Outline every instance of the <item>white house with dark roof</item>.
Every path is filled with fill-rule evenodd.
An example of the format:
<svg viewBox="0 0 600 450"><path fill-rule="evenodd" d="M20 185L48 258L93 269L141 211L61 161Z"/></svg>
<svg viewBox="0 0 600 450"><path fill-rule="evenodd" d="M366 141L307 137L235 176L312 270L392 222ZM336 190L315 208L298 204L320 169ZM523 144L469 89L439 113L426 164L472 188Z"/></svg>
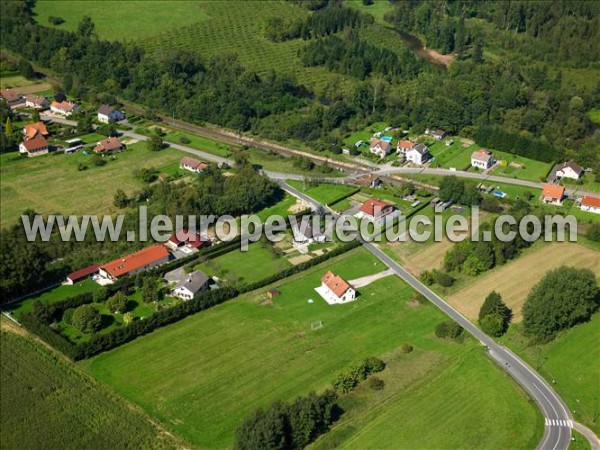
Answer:
<svg viewBox="0 0 600 450"><path fill-rule="evenodd" d="M552 169L548 177L547 182L555 182L565 178L573 179L578 180L583 176L584 172L583 168L573 161L570 161L555 165Z"/></svg>
<svg viewBox="0 0 600 450"><path fill-rule="evenodd" d="M405 159L409 162L416 164L421 165L425 163L431 159L431 155L428 148L425 144L419 143L421 144L417 144L405 152Z"/></svg>
<svg viewBox="0 0 600 450"><path fill-rule="evenodd" d="M111 120L116 122L124 119L126 114L108 105L104 104L100 106L97 112L97 118L99 122L105 123L109 123Z"/></svg>
<svg viewBox="0 0 600 450"><path fill-rule="evenodd" d="M201 271L197 270L188 274L171 290L171 295L185 301L193 299L198 294L208 289L209 288L210 278Z"/></svg>
<svg viewBox="0 0 600 450"><path fill-rule="evenodd" d="M441 140L445 137L447 136L447 132L443 130L439 129L428 129L430 128L426 129L425 134L430 136L436 140Z"/></svg>

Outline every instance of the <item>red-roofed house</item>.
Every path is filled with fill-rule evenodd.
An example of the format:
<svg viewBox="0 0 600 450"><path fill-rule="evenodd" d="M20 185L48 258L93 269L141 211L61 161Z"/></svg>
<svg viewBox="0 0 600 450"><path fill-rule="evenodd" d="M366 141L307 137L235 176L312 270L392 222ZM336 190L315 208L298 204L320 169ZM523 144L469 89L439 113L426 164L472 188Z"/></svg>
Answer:
<svg viewBox="0 0 600 450"><path fill-rule="evenodd" d="M375 221L382 219L382 218L395 217L398 213L396 206L390 203L376 199L367 199L363 204L356 215L358 219L365 218Z"/></svg>
<svg viewBox="0 0 600 450"><path fill-rule="evenodd" d="M35 137L38 133L45 137L49 135L49 133L44 122L40 121L25 125L22 131L24 139L31 139Z"/></svg>
<svg viewBox="0 0 600 450"><path fill-rule="evenodd" d="M208 164L205 163L190 157L183 157L180 161L180 168L186 170L196 173L200 173L208 167Z"/></svg>
<svg viewBox="0 0 600 450"><path fill-rule="evenodd" d="M197 233L191 233L187 230L181 230L170 237L168 241L165 244L168 248L174 251L179 250L185 253L193 253L206 246L210 246L211 242L207 239L203 239L201 235Z"/></svg>
<svg viewBox="0 0 600 450"><path fill-rule="evenodd" d="M384 140L376 139L372 139L370 146L370 152L377 155L381 158L383 158L391 153L391 147L390 142Z"/></svg>
<svg viewBox="0 0 600 450"><path fill-rule="evenodd" d="M600 214L600 197L584 196L581 200L580 205L580 209L583 211L592 212L590 213Z"/></svg>
<svg viewBox="0 0 600 450"><path fill-rule="evenodd" d="M476 151L471 155L471 166L484 170L486 170L493 166L495 162L495 159L491 151L484 149L480 149Z"/></svg>
<svg viewBox="0 0 600 450"><path fill-rule="evenodd" d="M67 275L65 284L71 285L92 275L98 272L100 266L96 265L91 265L89 266L78 270Z"/></svg>
<svg viewBox="0 0 600 450"><path fill-rule="evenodd" d="M543 203L556 205L560 206L564 197L565 193L565 188L562 186L549 183L545 183L543 187L542 193L540 198Z"/></svg>
<svg viewBox="0 0 600 450"><path fill-rule="evenodd" d="M49 149L48 143L42 134L36 134L34 138L29 139L25 139L19 146L19 150L21 154L25 154L29 157L38 156L38 155L47 154Z"/></svg>
<svg viewBox="0 0 600 450"><path fill-rule="evenodd" d="M356 291L351 285L339 276L329 271L321 278L321 286L315 289L324 300L329 304L341 304L353 301L356 297Z"/></svg>
<svg viewBox="0 0 600 450"><path fill-rule="evenodd" d="M78 108L76 104L72 102L68 101L56 102L58 101L53 101L50 106L52 112L66 116L69 116L76 112Z"/></svg>
<svg viewBox="0 0 600 450"><path fill-rule="evenodd" d="M19 93L13 89L9 88L0 90L0 95L7 103L11 108L24 105L25 101L24 97Z"/></svg>
<svg viewBox="0 0 600 450"><path fill-rule="evenodd" d="M129 255L127 255L121 258L103 265L99 269L99 273L101 277L113 281L121 277L128 275L132 275L167 262L169 259L170 255L166 248L161 244L156 244Z"/></svg>
<svg viewBox="0 0 600 450"><path fill-rule="evenodd" d="M97 153L109 153L121 151L123 149L123 145L118 138L114 137L109 137L99 142L98 142L94 150Z"/></svg>
<svg viewBox="0 0 600 450"><path fill-rule="evenodd" d="M40 96L34 94L30 94L25 97L25 106L29 108L40 109L45 109L49 107L50 102L46 97Z"/></svg>

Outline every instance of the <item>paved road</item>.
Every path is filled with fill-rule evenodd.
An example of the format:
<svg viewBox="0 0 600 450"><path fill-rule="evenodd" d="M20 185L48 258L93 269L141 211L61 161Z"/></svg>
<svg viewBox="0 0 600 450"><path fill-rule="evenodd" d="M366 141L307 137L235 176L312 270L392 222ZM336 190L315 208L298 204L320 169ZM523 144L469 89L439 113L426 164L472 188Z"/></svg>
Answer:
<svg viewBox="0 0 600 450"><path fill-rule="evenodd" d="M571 414L568 408L548 383L529 366L509 349L498 344L452 307L382 251L375 244L361 240L362 245L390 269L444 312L484 345L493 361L503 369L524 388L540 407L545 421L544 435L537 448L554 450L567 449L571 439L571 428L575 425ZM284 190L310 204L315 210L324 207L317 202L303 193L282 182L280 184Z"/></svg>

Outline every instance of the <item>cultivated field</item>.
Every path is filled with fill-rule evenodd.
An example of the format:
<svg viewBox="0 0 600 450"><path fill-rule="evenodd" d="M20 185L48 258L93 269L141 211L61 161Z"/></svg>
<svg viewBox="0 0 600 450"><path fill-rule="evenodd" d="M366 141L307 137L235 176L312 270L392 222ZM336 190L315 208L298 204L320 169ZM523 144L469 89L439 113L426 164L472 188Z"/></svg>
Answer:
<svg viewBox="0 0 600 450"><path fill-rule="evenodd" d="M143 412L117 397L86 374L38 342L4 329L15 326L2 317L2 330L0 334L1 354L1 370L0 397L2 412L0 416L0 447L5 448L141 448L180 448L182 443L174 440L170 435L158 429Z"/></svg>
<svg viewBox="0 0 600 450"><path fill-rule="evenodd" d="M130 146L127 151L117 154L115 160L110 160L105 166L95 167L90 162L90 158L81 152L71 155L58 154L41 156L33 158L20 158L17 153L7 153L0 155L0 175L2 179L0 194L2 204L1 219L1 226L12 225L27 207L44 214L59 212L65 214L110 214L117 211L113 204L113 197L117 189L122 189L128 194L144 186L143 182L133 176L133 169L147 167L161 168L178 162L184 154L174 149L166 149L159 152L148 151L144 143L138 143ZM77 167L82 163L88 165L88 170L79 171Z"/></svg>
<svg viewBox="0 0 600 450"><path fill-rule="evenodd" d="M249 411L277 399L290 400L309 391L327 389L336 373L367 355L378 355L390 360L398 360L402 374L385 400L391 408L399 401L412 408L413 416L400 413L387 423L382 423L378 413L365 428L395 435L398 440L386 442L390 446L410 448L420 445L433 428L436 434L427 441L441 444L443 435L466 446L528 447L539 437L542 422L535 409L485 357L483 351L469 339L463 344L436 339L432 332L436 323L443 319L442 313L428 305L419 307L407 302L411 289L396 277L388 277L362 288L356 301L349 305L329 306L313 291L325 270L330 269L349 279L379 272L384 266L363 249L357 249L312 269L274 284L281 292L271 306L262 306L265 291L251 293L183 320L83 363L89 371L127 398L134 401L198 447L224 448L232 445L234 429ZM465 358L473 360L465 370L477 372L478 384L460 387L461 361ZM404 360L395 349L408 341L417 349ZM428 385L438 392L451 391L454 400L450 403L441 395L421 390ZM350 439L357 430L353 427L344 432L343 439ZM313 332L310 325L321 320L324 327ZM344 403L350 415L353 400ZM478 433L483 425L487 432Z"/></svg>
<svg viewBox="0 0 600 450"><path fill-rule="evenodd" d="M472 281L468 286L449 297L448 302L468 317L475 320L478 316L479 310L485 298L493 289L501 294L504 301L513 311L514 315L513 321L518 322L522 319L521 308L532 287L549 271L562 265L591 269L600 277L600 253L582 245L574 243L553 243L537 246L530 249L513 261L492 270Z"/></svg>

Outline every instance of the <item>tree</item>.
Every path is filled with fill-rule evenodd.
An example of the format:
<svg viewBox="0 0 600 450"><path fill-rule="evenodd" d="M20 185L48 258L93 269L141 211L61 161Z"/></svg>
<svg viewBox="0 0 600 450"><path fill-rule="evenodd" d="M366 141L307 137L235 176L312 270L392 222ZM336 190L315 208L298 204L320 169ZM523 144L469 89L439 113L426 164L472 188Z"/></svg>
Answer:
<svg viewBox="0 0 600 450"><path fill-rule="evenodd" d="M13 132L12 122L10 118L11 117L7 117L4 130L4 135L5 133L6 137L11 137Z"/></svg>
<svg viewBox="0 0 600 450"><path fill-rule="evenodd" d="M600 223L598 222L594 222L590 227L587 232L586 235L587 238L595 242L600 242Z"/></svg>
<svg viewBox="0 0 600 450"><path fill-rule="evenodd" d="M579 269L563 266L547 273L531 291L523 306L523 323L525 332L536 340L543 341L551 340L557 332L589 319L599 306L598 295L598 289L594 273L588 269Z"/></svg>
<svg viewBox="0 0 600 450"><path fill-rule="evenodd" d="M84 333L93 333L99 330L102 326L102 320L101 315L98 310L91 305L82 305L75 309L71 319L72 325Z"/></svg>
<svg viewBox="0 0 600 450"><path fill-rule="evenodd" d="M65 92L61 91L57 91L54 97L57 102L63 102L67 100L67 96L66 96Z"/></svg>
<svg viewBox="0 0 600 450"><path fill-rule="evenodd" d="M435 329L435 333L437 337L442 338L454 339L461 335L464 329L457 323L453 321L448 320L438 323Z"/></svg>
<svg viewBox="0 0 600 450"><path fill-rule="evenodd" d="M113 203L115 207L120 208L124 208L128 206L130 200L129 199L126 194L122 189L118 189L115 194L114 196Z"/></svg>
<svg viewBox="0 0 600 450"><path fill-rule="evenodd" d="M475 45L473 52L472 59L475 64L481 64L483 61L483 45L481 41L478 41Z"/></svg>
<svg viewBox="0 0 600 450"><path fill-rule="evenodd" d="M113 313L121 313L121 314L126 312L128 299L122 292L118 292L108 299L106 303L108 309Z"/></svg>
<svg viewBox="0 0 600 450"><path fill-rule="evenodd" d="M164 144L162 137L155 133L151 135L149 139L146 142L146 143L148 150L153 151L159 151L163 148Z"/></svg>
<svg viewBox="0 0 600 450"><path fill-rule="evenodd" d="M157 285L156 280L152 277L146 277L143 282L141 290L142 298L144 302L149 303L158 301L158 296Z"/></svg>
<svg viewBox="0 0 600 450"><path fill-rule="evenodd" d="M94 35L95 25L90 17L86 15L82 17L81 21L79 22L77 30L77 34L85 38L90 38Z"/></svg>
<svg viewBox="0 0 600 450"><path fill-rule="evenodd" d="M480 309L479 316L479 323L484 332L494 336L498 337L505 333L508 328L509 323L512 317L512 311L502 300L501 295L494 291L493 290L486 298Z"/></svg>
<svg viewBox="0 0 600 450"><path fill-rule="evenodd" d="M40 113L36 108L31 114L31 120L34 122L38 122L42 119L40 117Z"/></svg>
<svg viewBox="0 0 600 450"><path fill-rule="evenodd" d="M32 79L35 78L36 73L32 66L30 62L25 59L20 59L18 67L20 74L24 77L28 79Z"/></svg>

